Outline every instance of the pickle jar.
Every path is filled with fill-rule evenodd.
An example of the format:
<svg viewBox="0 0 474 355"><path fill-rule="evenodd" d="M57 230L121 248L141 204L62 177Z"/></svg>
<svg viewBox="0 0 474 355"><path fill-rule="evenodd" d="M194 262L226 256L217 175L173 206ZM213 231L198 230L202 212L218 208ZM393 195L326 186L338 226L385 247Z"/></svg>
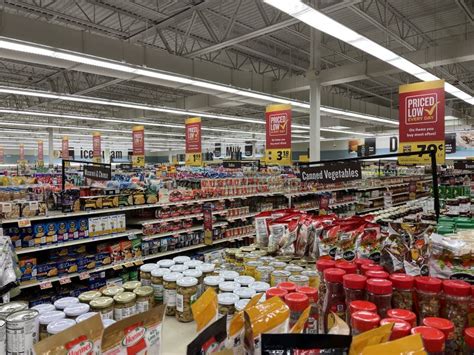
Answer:
<svg viewBox="0 0 474 355"><path fill-rule="evenodd" d="M176 306L177 279L183 277L181 273L173 272L169 272L171 273L167 273L163 276L164 298L163 302L166 307L166 315L171 316L175 316Z"/></svg>
<svg viewBox="0 0 474 355"><path fill-rule="evenodd" d="M271 276L270 283L272 287L276 286L279 284L283 282L287 282L289 277L291 276L291 273L289 271L281 270L276 270L272 272Z"/></svg>
<svg viewBox="0 0 474 355"><path fill-rule="evenodd" d="M413 295L414 277L406 274L399 273L395 273L390 275L389 279L393 284L392 307L396 309L400 309L413 310Z"/></svg>
<svg viewBox="0 0 474 355"><path fill-rule="evenodd" d="M61 311L53 310L39 315L38 319L39 321L39 340L42 340L48 337L47 326L54 321L60 320L65 318L66 317L65 313Z"/></svg>
<svg viewBox="0 0 474 355"><path fill-rule="evenodd" d="M163 277L165 274L170 272L169 269L165 269L157 268L152 271L151 285L154 291L154 299L155 303L159 305L163 303L163 289L164 291L163 282Z"/></svg>
<svg viewBox="0 0 474 355"><path fill-rule="evenodd" d="M76 323L79 323L84 321L98 314L97 312L88 312L86 313L81 315L76 318ZM104 322L104 319L101 320Z"/></svg>
<svg viewBox="0 0 474 355"><path fill-rule="evenodd" d="M284 270L288 271L293 275L297 275L301 274L304 270L303 267L296 265L287 265Z"/></svg>
<svg viewBox="0 0 474 355"><path fill-rule="evenodd" d="M234 281L238 283L243 287L248 287L251 283L255 282L255 279L253 277L244 275L245 276L240 276L236 277Z"/></svg>
<svg viewBox="0 0 474 355"><path fill-rule="evenodd" d="M76 303L78 304L74 304L67 307L63 310L66 315L67 318L74 319L74 320L79 316L88 312L89 312L90 308L89 304L81 303Z"/></svg>
<svg viewBox="0 0 474 355"><path fill-rule="evenodd" d="M181 322L189 322L193 321L193 316L191 306L196 300L198 296L197 294L198 290L198 279L194 277L188 277L184 276L177 280L176 305L176 319Z"/></svg>
<svg viewBox="0 0 474 355"><path fill-rule="evenodd" d="M236 288L240 287L240 284L236 282L232 281L224 281L219 284L219 291L222 293L232 293Z"/></svg>
<svg viewBox="0 0 474 355"><path fill-rule="evenodd" d="M203 292L203 273L198 269L189 269L183 272L183 276L188 277L193 277L197 279L198 280L197 289L197 297L199 297Z"/></svg>
<svg viewBox="0 0 474 355"><path fill-rule="evenodd" d="M153 307L154 303L154 291L153 287L149 286L141 286L133 290L137 297L136 300L136 313L142 313L147 311Z"/></svg>
<svg viewBox="0 0 474 355"><path fill-rule="evenodd" d="M182 273L186 270L188 270L188 266L187 266L183 264L176 264L172 266L168 269L172 272L175 272Z"/></svg>
<svg viewBox="0 0 474 355"><path fill-rule="evenodd" d="M40 315L47 312L55 311L56 309L53 304L47 303L41 303L43 304L39 304L30 308L31 309L38 311Z"/></svg>
<svg viewBox="0 0 474 355"><path fill-rule="evenodd" d="M141 283L140 281L127 281L129 282L125 282L122 287L123 287L126 292L132 292L137 288L143 285Z"/></svg>
<svg viewBox="0 0 474 355"><path fill-rule="evenodd" d="M85 303L89 304L90 302L91 301L96 298L101 297L101 292L97 291L88 291L81 293L78 297L78 298L81 303Z"/></svg>
<svg viewBox="0 0 474 355"><path fill-rule="evenodd" d="M177 256L172 259L175 264L184 264L192 259L189 258L191 257L185 256Z"/></svg>
<svg viewBox="0 0 474 355"><path fill-rule="evenodd" d="M235 308L236 312L244 311L247 305L250 301L250 299L241 299L235 303Z"/></svg>
<svg viewBox="0 0 474 355"><path fill-rule="evenodd" d="M247 253L243 255L243 258L244 264L250 261L257 261L260 257L260 255L253 253Z"/></svg>
<svg viewBox="0 0 474 355"><path fill-rule="evenodd" d="M74 320L65 318L65 319L56 320L49 323L47 327L47 331L48 335L53 335L58 334L71 327L77 324Z"/></svg>
<svg viewBox="0 0 474 355"><path fill-rule="evenodd" d="M284 270L287 265L285 262L279 261L273 261L268 265L274 268L274 270Z"/></svg>
<svg viewBox="0 0 474 355"><path fill-rule="evenodd" d="M255 289L248 287L239 287L235 289L234 289L233 293L240 297L238 298L240 299L251 299L256 293Z"/></svg>
<svg viewBox="0 0 474 355"><path fill-rule="evenodd" d="M173 260L169 259L162 259L157 262L158 267L168 269L172 266L176 264L175 263Z"/></svg>
<svg viewBox="0 0 474 355"><path fill-rule="evenodd" d="M319 284L318 273L314 270L306 270L302 272L301 275L308 277L309 282L309 286L312 287L318 288ZM273 276L273 273L272 274Z"/></svg>
<svg viewBox="0 0 474 355"><path fill-rule="evenodd" d="M110 297L114 298L113 297L118 294L124 292L124 288L120 287L121 286L111 285L113 286L108 286L104 288L101 289L101 292L103 296Z"/></svg>
<svg viewBox="0 0 474 355"><path fill-rule="evenodd" d="M244 264L244 271L245 275L253 277L255 277L255 275L257 267L263 266L263 262L259 261L250 261Z"/></svg>
<svg viewBox="0 0 474 355"><path fill-rule="evenodd" d="M205 291L209 288L213 288L215 292L215 293L219 293L219 284L224 282L224 278L219 276L208 276L203 279L204 287L204 291Z"/></svg>
<svg viewBox="0 0 474 355"><path fill-rule="evenodd" d="M263 265L270 265L271 267L270 263L274 262L274 258L270 256L262 256L257 259L263 263Z"/></svg>
<svg viewBox="0 0 474 355"><path fill-rule="evenodd" d="M422 320L426 317L438 317L440 314L440 300L439 295L442 289L442 284L441 280L432 277L426 276L416 276L415 279L416 301L417 302L416 307L418 315L418 323L421 324Z"/></svg>
<svg viewBox="0 0 474 355"><path fill-rule="evenodd" d="M229 322L232 318L235 313L236 309L235 310L235 305L239 300L239 296L233 293L222 293L218 294L218 312L220 316L226 316L227 318L227 322Z"/></svg>
<svg viewBox="0 0 474 355"><path fill-rule="evenodd" d="M309 278L308 276L300 275L290 275L288 279L289 282L293 282L296 286L309 286Z"/></svg>
<svg viewBox="0 0 474 355"><path fill-rule="evenodd" d="M71 305L79 303L79 299L75 297L64 297L59 299L54 302L54 305L57 310L63 310L67 307Z"/></svg>
<svg viewBox="0 0 474 355"><path fill-rule="evenodd" d="M268 283L270 283L271 274L274 270L274 268L270 266L263 266L263 265L257 267L255 273L255 279L256 281L260 281Z"/></svg>
<svg viewBox="0 0 474 355"><path fill-rule="evenodd" d="M153 264L149 263L148 264L144 264L140 266L140 280L142 285L145 286L150 286L151 284L151 273L154 269L158 267L157 264Z"/></svg>
<svg viewBox="0 0 474 355"><path fill-rule="evenodd" d="M235 261L235 256L238 249L234 248L229 248L225 250L225 261L228 263L234 263Z"/></svg>
<svg viewBox="0 0 474 355"><path fill-rule="evenodd" d="M197 269L201 271L203 275L202 276L203 279L208 276L212 276L214 274L215 266L214 264L210 263L201 263L203 264L199 265Z"/></svg>
<svg viewBox="0 0 474 355"><path fill-rule="evenodd" d="M255 281L255 282L249 285L249 287L254 289L256 292L257 293L266 293L266 291L270 288L270 284L266 282L259 281ZM262 298L264 298L263 296Z"/></svg>
<svg viewBox="0 0 474 355"><path fill-rule="evenodd" d="M102 319L114 319L114 299L110 297L102 296L91 301L90 306L92 311L95 312L99 313L101 315Z"/></svg>
<svg viewBox="0 0 474 355"><path fill-rule="evenodd" d="M198 269L201 264L203 264L202 260L192 259L188 261L183 264L189 268L187 269Z"/></svg>
<svg viewBox="0 0 474 355"><path fill-rule="evenodd" d="M391 309L392 295L392 291L393 287L391 281L384 279L367 279L367 301L374 303L377 307L377 311L381 318L387 318L387 310Z"/></svg>
<svg viewBox="0 0 474 355"><path fill-rule="evenodd" d="M239 273L235 271L229 270L224 270L220 272L219 276L223 277L225 280L226 281L234 281L235 278L239 276Z"/></svg>
<svg viewBox="0 0 474 355"><path fill-rule="evenodd" d="M126 318L136 314L136 295L132 292L128 292L126 291L114 296L115 305L114 308L114 320L119 321Z"/></svg>

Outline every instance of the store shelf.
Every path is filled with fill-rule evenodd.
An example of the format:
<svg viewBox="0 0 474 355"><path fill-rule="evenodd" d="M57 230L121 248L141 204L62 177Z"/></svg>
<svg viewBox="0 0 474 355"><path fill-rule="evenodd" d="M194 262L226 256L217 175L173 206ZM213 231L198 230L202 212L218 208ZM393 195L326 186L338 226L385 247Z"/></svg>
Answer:
<svg viewBox="0 0 474 355"><path fill-rule="evenodd" d="M195 231L203 230L203 225L198 225L200 226L195 226L188 228L178 230L174 231L170 231L151 235L147 235L142 238L143 241L147 241L175 235L185 233L189 233ZM222 227L227 225L229 223L225 222L216 222L218 223L213 223L213 228Z"/></svg>
<svg viewBox="0 0 474 355"><path fill-rule="evenodd" d="M345 206L354 204L357 202L355 201L345 201L347 202L343 202L331 204L327 207L331 209L333 208L336 208Z"/></svg>
<svg viewBox="0 0 474 355"><path fill-rule="evenodd" d="M394 197L404 195L409 194L409 191L405 191L407 192L398 193L389 195L392 197Z"/></svg>
<svg viewBox="0 0 474 355"><path fill-rule="evenodd" d="M229 222L233 222L237 220L246 220L246 219L254 217L260 213L262 212L251 212L253 213L244 214L236 216L227 216L226 219Z"/></svg>
<svg viewBox="0 0 474 355"><path fill-rule="evenodd" d="M310 191L297 192L285 194L286 197L288 198L304 196L315 194L327 193L332 192L347 190L353 190L358 188L356 187L345 187L341 188L337 188L324 190Z"/></svg>
<svg viewBox="0 0 474 355"><path fill-rule="evenodd" d="M22 282L20 284L20 289L24 289L42 285L43 284L58 282L64 280L80 277L84 279L91 273L95 273L117 268L138 266L144 261L158 258L183 253L189 251L221 244L226 242L238 240L250 236L254 236L255 232L244 235L227 238L215 241L210 246L203 243L187 247L146 256L129 260L125 262L118 263L107 265L88 271L81 273L73 273L59 277L53 277L40 280L34 280Z"/></svg>
<svg viewBox="0 0 474 355"><path fill-rule="evenodd" d="M162 219L160 218L155 219L139 220L134 219L126 221L128 225L138 225L157 224L171 222L183 220L196 218L197 219L201 219L203 218L203 214L201 211L201 213L185 215L167 218Z"/></svg>

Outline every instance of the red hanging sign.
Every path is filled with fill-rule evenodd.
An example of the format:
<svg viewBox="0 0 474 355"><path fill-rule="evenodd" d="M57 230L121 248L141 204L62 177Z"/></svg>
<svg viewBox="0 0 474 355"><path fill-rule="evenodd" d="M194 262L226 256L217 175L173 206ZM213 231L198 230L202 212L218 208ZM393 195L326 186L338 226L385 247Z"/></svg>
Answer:
<svg viewBox="0 0 474 355"><path fill-rule="evenodd" d="M185 124L185 141L186 165L197 166L202 165L202 156L201 133L201 129L202 123L200 117L194 117L186 119Z"/></svg>
<svg viewBox="0 0 474 355"><path fill-rule="evenodd" d="M134 126L132 130L132 146L133 150L132 161L132 167L145 167L145 156L144 133L144 126Z"/></svg>
<svg viewBox="0 0 474 355"><path fill-rule="evenodd" d="M266 119L266 160L267 164L291 165L291 124L292 118L291 105L281 104L271 105L267 106L265 115Z"/></svg>
<svg viewBox="0 0 474 355"><path fill-rule="evenodd" d="M40 140L36 143L38 143L38 155L37 159L39 163L40 162L44 161L44 153L43 142L44 141Z"/></svg>
<svg viewBox="0 0 474 355"><path fill-rule="evenodd" d="M63 160L68 160L69 158L69 141L67 136L64 136L62 140L62 147L61 156Z"/></svg>
<svg viewBox="0 0 474 355"><path fill-rule="evenodd" d="M98 132L94 132L93 135L93 157L93 161L101 163L101 153L102 152L101 147L101 134Z"/></svg>

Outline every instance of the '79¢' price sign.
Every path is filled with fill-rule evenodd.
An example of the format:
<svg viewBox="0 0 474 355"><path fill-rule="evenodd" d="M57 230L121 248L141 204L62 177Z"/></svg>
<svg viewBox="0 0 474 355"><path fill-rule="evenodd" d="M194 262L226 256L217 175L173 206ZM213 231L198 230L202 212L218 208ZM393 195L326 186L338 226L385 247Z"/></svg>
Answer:
<svg viewBox="0 0 474 355"><path fill-rule="evenodd" d="M291 165L291 149L287 148L282 148L278 149L267 149L266 152L266 163L269 165L276 165L287 166Z"/></svg>

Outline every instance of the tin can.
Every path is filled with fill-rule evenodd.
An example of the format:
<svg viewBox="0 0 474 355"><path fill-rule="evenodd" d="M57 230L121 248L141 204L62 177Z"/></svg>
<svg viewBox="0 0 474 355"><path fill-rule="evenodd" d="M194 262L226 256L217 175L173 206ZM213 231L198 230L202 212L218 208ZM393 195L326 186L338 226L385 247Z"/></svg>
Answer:
<svg viewBox="0 0 474 355"><path fill-rule="evenodd" d="M30 355L34 354L33 350L33 346L38 340L39 325L38 320L39 312L36 310L23 310L10 314L6 319L6 330L7 348L6 355L14 355L21 354Z"/></svg>
<svg viewBox="0 0 474 355"><path fill-rule="evenodd" d="M0 352L1 354L5 354L6 352L6 323L4 320L0 319Z"/></svg>
<svg viewBox="0 0 474 355"><path fill-rule="evenodd" d="M14 301L1 305L0 308L0 318L4 319L9 315L16 312L20 311L25 310L28 308L28 304L26 302L18 301Z"/></svg>

